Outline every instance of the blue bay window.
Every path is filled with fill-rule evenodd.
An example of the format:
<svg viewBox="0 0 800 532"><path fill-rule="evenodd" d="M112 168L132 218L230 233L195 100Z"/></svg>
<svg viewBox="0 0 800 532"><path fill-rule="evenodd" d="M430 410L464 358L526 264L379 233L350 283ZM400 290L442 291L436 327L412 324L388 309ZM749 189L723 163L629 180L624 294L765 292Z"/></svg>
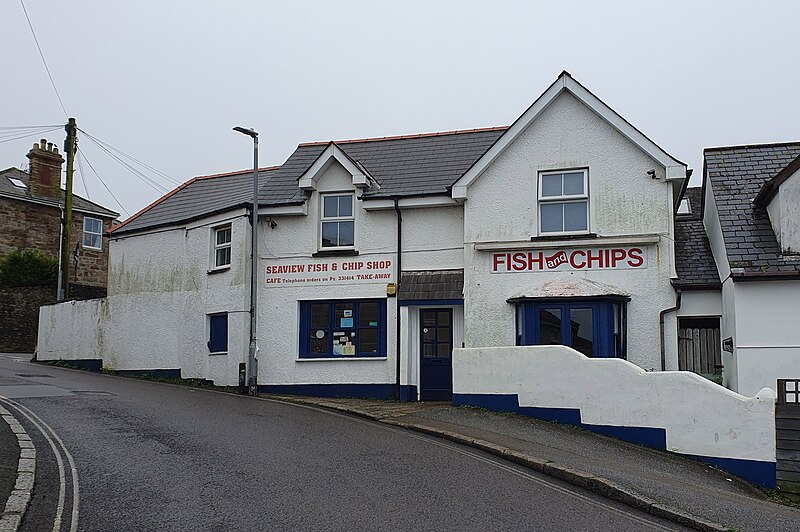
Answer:
<svg viewBox="0 0 800 532"><path fill-rule="evenodd" d="M387 312L386 299L367 299L361 300L300 301L300 336L299 340L300 358L336 358L385 357L387 344L386 335Z"/></svg>
<svg viewBox="0 0 800 532"><path fill-rule="evenodd" d="M589 357L603 357L626 358L626 313L625 298L609 298L596 300L516 300L516 345L567 345Z"/></svg>

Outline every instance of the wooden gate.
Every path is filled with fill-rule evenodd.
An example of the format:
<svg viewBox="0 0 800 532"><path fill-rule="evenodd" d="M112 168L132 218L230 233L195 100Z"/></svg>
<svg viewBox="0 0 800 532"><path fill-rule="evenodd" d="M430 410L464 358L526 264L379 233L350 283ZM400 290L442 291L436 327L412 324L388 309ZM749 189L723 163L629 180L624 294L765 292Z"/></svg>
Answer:
<svg viewBox="0 0 800 532"><path fill-rule="evenodd" d="M708 319L698 320L687 320L680 320L678 351L679 370L690 371L700 374L711 375L721 375L722 371L720 333L720 329L717 320L717 326L707 326L712 324L699 322L708 322ZM698 324L702 327L694 327Z"/></svg>
<svg viewBox="0 0 800 532"><path fill-rule="evenodd" d="M776 446L777 484L779 489L785 493L800 496L800 379L778 379L778 400L776 406Z"/></svg>

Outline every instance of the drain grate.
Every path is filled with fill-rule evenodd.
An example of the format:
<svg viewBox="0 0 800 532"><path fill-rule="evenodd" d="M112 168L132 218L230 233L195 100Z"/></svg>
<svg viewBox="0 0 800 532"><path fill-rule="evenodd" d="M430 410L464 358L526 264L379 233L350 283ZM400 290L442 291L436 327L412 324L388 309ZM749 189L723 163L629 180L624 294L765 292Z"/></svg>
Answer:
<svg viewBox="0 0 800 532"><path fill-rule="evenodd" d="M101 396L116 396L113 393L104 391L97 391L85 390L87 391L79 390L75 390L71 393L80 395Z"/></svg>
<svg viewBox="0 0 800 532"><path fill-rule="evenodd" d="M19 373L21 374L15 374L15 376L31 378L53 378L53 375L39 374Z"/></svg>

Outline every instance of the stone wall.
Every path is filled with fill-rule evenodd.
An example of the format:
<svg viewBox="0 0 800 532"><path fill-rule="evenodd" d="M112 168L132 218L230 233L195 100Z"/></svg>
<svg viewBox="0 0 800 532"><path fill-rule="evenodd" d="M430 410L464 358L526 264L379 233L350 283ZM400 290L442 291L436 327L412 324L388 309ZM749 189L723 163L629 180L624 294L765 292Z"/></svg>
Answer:
<svg viewBox="0 0 800 532"><path fill-rule="evenodd" d="M5 198L0 198L0 256L13 251L25 249L36 249L55 257L58 257L60 233L60 209L53 206ZM72 250L77 250L77 262L74 253L70 253L70 284L105 287L107 283L108 257L108 238L104 237L101 250L82 247L84 214L74 210L71 234ZM110 229L111 220L106 218L103 222L103 231Z"/></svg>
<svg viewBox="0 0 800 532"><path fill-rule="evenodd" d="M56 287L19 287L18 288L0 289L0 346L0 352L10 352L33 353L36 345L38 332L39 310L41 306L53 303L56 299Z"/></svg>

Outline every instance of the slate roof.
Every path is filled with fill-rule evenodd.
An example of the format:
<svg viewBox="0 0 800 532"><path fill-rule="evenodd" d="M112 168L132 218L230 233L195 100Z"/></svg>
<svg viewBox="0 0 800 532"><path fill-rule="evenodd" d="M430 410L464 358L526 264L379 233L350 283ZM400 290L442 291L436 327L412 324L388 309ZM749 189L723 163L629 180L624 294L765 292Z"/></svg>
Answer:
<svg viewBox="0 0 800 532"><path fill-rule="evenodd" d="M463 299L464 275L463 270L420 271L402 272L398 296L399 300L442 300Z"/></svg>
<svg viewBox="0 0 800 532"><path fill-rule="evenodd" d="M719 289L721 285L719 275L710 245L702 222L702 199L703 189L699 187L686 188L683 198L689 200L691 212L687 214L677 214L675 220L675 250L676 268L678 276L672 283L676 288L687 289Z"/></svg>
<svg viewBox="0 0 800 532"><path fill-rule="evenodd" d="M763 186L800 155L800 141L790 143L710 148L704 151L706 177L711 183L720 220L727 257L732 269L742 269L748 276L792 274L800 274L800 260L783 256L765 209L754 205L753 201ZM734 271L734 276L742 275Z"/></svg>
<svg viewBox="0 0 800 532"><path fill-rule="evenodd" d="M183 184L126 220L109 230L116 235L183 222L222 212L252 203L252 169L235 172L196 177ZM266 183L275 174L277 167L259 169L259 180L260 186Z"/></svg>
<svg viewBox="0 0 800 532"><path fill-rule="evenodd" d="M447 194L450 186L458 180L505 131L506 127L489 128L403 136L334 141L354 162L360 163L381 185L365 191L360 196L368 200L396 196L415 196ZM111 229L114 234L122 234L191 220L227 210L249 203L252 192L251 170L242 170L237 172L195 177ZM259 170L259 206L297 205L306 202L308 194L299 187L298 180L323 152L331 142L301 143L283 165Z"/></svg>
<svg viewBox="0 0 800 532"><path fill-rule="evenodd" d="M447 194L451 186L501 137L508 127L499 127L414 135L338 141L332 141L354 161L361 164L379 183L379 187L366 191L362 195L363 199L384 198L395 196ZM299 189L297 181L324 151L330 142L301 143L283 165L260 189L260 201L276 204L283 202L299 202L306 200L303 191Z"/></svg>
<svg viewBox="0 0 800 532"><path fill-rule="evenodd" d="M27 187L29 177L28 173L17 168L13 167L0 171L0 194L24 201L30 201L50 204L55 207L65 204L63 198L58 199L49 197L32 195ZM119 214L88 200L73 194L73 209L97 215L106 218L116 218ZM27 186L23 188L15 186L8 178L20 179Z"/></svg>

